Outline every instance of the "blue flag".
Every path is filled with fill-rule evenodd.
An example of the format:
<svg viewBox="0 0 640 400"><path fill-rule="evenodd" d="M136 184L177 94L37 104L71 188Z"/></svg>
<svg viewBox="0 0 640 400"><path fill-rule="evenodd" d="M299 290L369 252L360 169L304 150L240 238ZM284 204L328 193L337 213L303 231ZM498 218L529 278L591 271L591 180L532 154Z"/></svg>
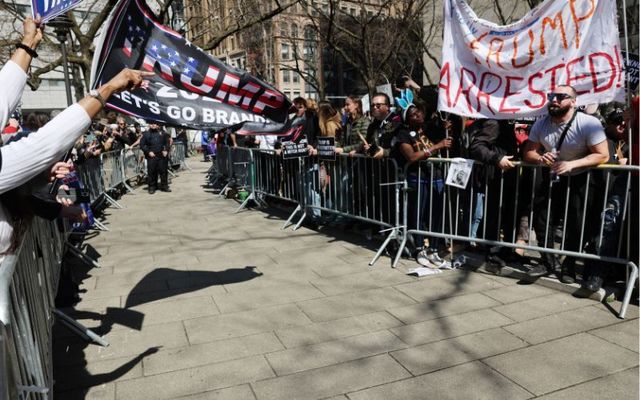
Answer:
<svg viewBox="0 0 640 400"><path fill-rule="evenodd" d="M43 22L46 22L72 9L82 2L82 0L31 0L32 10L32 14L33 18L41 17Z"/></svg>

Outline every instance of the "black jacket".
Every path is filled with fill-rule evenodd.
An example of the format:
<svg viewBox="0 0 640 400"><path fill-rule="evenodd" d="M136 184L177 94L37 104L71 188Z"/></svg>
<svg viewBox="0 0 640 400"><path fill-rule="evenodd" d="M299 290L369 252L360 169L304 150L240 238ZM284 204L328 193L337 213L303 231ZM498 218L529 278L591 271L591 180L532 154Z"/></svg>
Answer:
<svg viewBox="0 0 640 400"><path fill-rule="evenodd" d="M170 144L169 140L169 136L166 132L162 131L148 131L144 132L140 142L140 148L144 153L147 158L150 152L152 152L157 156L161 156L161 151L169 151Z"/></svg>
<svg viewBox="0 0 640 400"><path fill-rule="evenodd" d="M505 121L501 121L486 119L478 119L468 129L468 133L471 141L469 149L470 158L481 162L485 164L484 170L490 177L499 174L500 170L497 166L501 159L505 156L514 156L513 161L517 156L517 144L515 135L513 131L513 127Z"/></svg>

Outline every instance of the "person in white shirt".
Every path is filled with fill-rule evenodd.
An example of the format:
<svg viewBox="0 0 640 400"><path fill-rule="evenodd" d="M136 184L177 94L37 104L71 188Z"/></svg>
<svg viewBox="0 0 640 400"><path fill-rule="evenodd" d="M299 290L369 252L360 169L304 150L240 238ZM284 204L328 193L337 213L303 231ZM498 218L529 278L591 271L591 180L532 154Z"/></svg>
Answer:
<svg viewBox="0 0 640 400"><path fill-rule="evenodd" d="M565 250L580 251L581 221L583 210L587 212L586 221L590 221L589 214L593 211L589 205L593 195L587 197L586 189L588 180L587 168L604 163L610 158L605 134L602 125L597 118L580 112L576 108L577 93L573 87L566 85L558 85L553 92L548 94L548 115L536 121L531 130L524 152L524 160L529 163L550 166L542 170L543 181L535 195L533 225L539 246L553 248L554 216L566 214L564 240ZM566 256L558 273L557 268L559 263L555 255L544 253L542 263L528 271L530 277L539 277L551 272L556 273L563 283L573 283L575 279L575 258ZM568 205L565 213L565 200L568 196ZM583 237L589 237L589 233L585 231ZM548 207L549 197L552 204ZM595 193L593 187L589 191Z"/></svg>
<svg viewBox="0 0 640 400"><path fill-rule="evenodd" d="M72 147L79 136L86 132L93 118L104 106L105 101L114 93L138 88L145 77L154 73L124 69L119 74L90 94L62 112L41 128L27 137L0 148L0 195L23 184L48 169L63 157L66 151ZM9 61L0 69L0 79L3 89L0 99L0 126L5 126L9 117L19 102L27 80L27 72L33 57L37 57L36 49L42 38L42 30L40 22L28 17L23 21L23 38ZM0 262L10 250L15 250L19 237L13 236L13 223L11 214L6 212L6 204L2 204L0 199Z"/></svg>

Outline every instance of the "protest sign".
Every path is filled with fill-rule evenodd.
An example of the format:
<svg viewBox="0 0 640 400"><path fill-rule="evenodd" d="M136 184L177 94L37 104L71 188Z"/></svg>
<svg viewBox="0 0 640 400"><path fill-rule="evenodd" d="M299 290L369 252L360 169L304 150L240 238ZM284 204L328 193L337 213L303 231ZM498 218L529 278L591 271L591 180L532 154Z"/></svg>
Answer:
<svg viewBox="0 0 640 400"><path fill-rule="evenodd" d="M502 26L480 19L463 0L445 0L445 25L442 62L439 85L439 110L469 117L505 119L546 114L547 94L560 85L572 85L578 93L577 105L624 100L624 75L619 43L615 0L548 0L532 10L520 20L508 26Z"/></svg>
<svg viewBox="0 0 640 400"><path fill-rule="evenodd" d="M319 159L325 160L329 160L334 161L336 157L335 148L335 137L317 137L317 150Z"/></svg>
<svg viewBox="0 0 640 400"><path fill-rule="evenodd" d="M629 53L622 51L622 55L626 73L625 74L629 89L631 93L635 93L637 90L639 82L639 54Z"/></svg>
<svg viewBox="0 0 640 400"><path fill-rule="evenodd" d="M32 16L34 19L38 17L42 18L42 22L47 22L56 17L74 8L81 3L82 0L32 0L31 2Z"/></svg>
<svg viewBox="0 0 640 400"><path fill-rule="evenodd" d="M284 159L289 159L305 157L309 156L309 151L306 142L297 143L293 142L284 142L282 146L283 156Z"/></svg>

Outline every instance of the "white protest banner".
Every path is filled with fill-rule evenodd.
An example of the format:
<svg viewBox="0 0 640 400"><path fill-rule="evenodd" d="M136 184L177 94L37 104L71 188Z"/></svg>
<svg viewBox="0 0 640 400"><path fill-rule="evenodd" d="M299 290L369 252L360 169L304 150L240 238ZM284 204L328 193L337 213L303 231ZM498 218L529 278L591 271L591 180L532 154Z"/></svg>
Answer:
<svg viewBox="0 0 640 400"><path fill-rule="evenodd" d="M520 20L510 25L502 26L480 19L463 0L444 0L445 25L442 66L440 73L438 109L467 117L505 119L546 114L547 93L552 91L559 85L572 85L578 92L578 105L609 102L614 100L624 101L623 63L620 52L615 0L547 0L531 11Z"/></svg>

